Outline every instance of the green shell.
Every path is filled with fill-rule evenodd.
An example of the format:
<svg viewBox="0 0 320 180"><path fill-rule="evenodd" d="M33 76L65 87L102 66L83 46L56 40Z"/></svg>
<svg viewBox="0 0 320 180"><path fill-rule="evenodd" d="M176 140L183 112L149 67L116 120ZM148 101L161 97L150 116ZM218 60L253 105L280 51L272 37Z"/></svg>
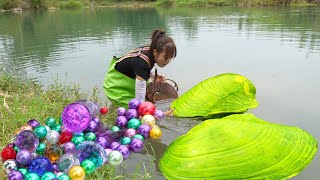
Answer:
<svg viewBox="0 0 320 180"><path fill-rule="evenodd" d="M260 179L286 179L295 176L305 168L312 160L317 150L317 144L315 139L309 134L300 128L275 124L264 121L256 117L252 114L234 114L221 119L207 120L195 126L186 134L181 136L170 144L160 161L160 168L164 176L168 179L176 179L180 180L187 179Z"/></svg>
<svg viewBox="0 0 320 180"><path fill-rule="evenodd" d="M256 90L255 86L245 77L237 74L228 73L212 77L201 82L172 102L171 106L174 110L174 115L178 117L220 117L217 115L240 113L246 112L250 108L254 108L258 106L258 103L255 98Z"/></svg>

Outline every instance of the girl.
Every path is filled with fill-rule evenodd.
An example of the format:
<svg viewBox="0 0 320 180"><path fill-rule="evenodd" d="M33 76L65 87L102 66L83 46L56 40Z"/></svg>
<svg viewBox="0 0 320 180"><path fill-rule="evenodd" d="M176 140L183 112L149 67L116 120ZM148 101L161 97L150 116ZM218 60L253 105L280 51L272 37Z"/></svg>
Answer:
<svg viewBox="0 0 320 180"><path fill-rule="evenodd" d="M175 58L177 53L176 46L172 38L166 35L164 31L160 30L155 30L151 37L151 42L150 46L143 47L135 49L131 51L119 58L113 57L107 74L105 78L104 86L104 91L110 101L114 104L118 106L127 106L128 102L133 98L136 98L143 102L145 101L147 81L151 78L151 70L154 66L155 62L160 68L164 67L170 63L173 58ZM157 81L164 81L164 76L158 76ZM169 112L165 113L168 114Z"/></svg>

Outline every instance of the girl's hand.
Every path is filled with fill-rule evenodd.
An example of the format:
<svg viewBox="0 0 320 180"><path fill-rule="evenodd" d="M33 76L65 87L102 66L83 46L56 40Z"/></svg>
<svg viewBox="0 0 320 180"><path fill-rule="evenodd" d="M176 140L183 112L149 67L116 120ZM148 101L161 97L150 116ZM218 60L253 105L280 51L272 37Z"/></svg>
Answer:
<svg viewBox="0 0 320 180"><path fill-rule="evenodd" d="M157 82L165 82L166 78L164 76L160 75L158 75L156 81Z"/></svg>
<svg viewBox="0 0 320 180"><path fill-rule="evenodd" d="M169 110L165 112L164 111L165 116L168 116L173 117L174 116L173 113L174 109L171 109Z"/></svg>

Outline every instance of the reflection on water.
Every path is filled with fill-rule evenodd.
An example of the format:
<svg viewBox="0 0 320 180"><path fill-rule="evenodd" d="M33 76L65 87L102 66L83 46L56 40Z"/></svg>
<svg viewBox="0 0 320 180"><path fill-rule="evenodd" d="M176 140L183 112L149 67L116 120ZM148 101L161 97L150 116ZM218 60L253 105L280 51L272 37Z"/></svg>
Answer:
<svg viewBox="0 0 320 180"><path fill-rule="evenodd" d="M319 72L320 62L320 7L255 8L221 7L202 9L138 9L116 8L86 9L74 11L67 11L63 10L54 12L42 11L31 11L18 14L6 12L0 14L0 68L10 73L30 75L36 81L46 85L51 84L55 76L80 84L82 88L89 91L95 86L102 88L103 80L112 55L118 56L133 48L149 43L152 30L162 28L176 41L178 52L176 59L165 69L159 69L160 73L176 81L179 85L179 94L183 93L201 81L215 75L230 72L242 74L252 81L257 89L257 99L260 103L259 107L249 111L258 117L271 122L287 125L298 126L307 131L319 140L320 136L319 110L320 100L318 94L320 90ZM157 165L159 159L168 145L177 137L185 133L200 121L185 119L168 118L159 124L165 133L161 141L147 140L154 147L156 158L156 165L152 166L157 171L153 173L154 179L163 179ZM292 179L320 179L320 175L317 170L320 165L319 152L312 163L298 176ZM142 154L136 154L127 162L129 167L124 170L134 170L137 162L147 162L151 159ZM166 104L160 109L167 109L170 104Z"/></svg>

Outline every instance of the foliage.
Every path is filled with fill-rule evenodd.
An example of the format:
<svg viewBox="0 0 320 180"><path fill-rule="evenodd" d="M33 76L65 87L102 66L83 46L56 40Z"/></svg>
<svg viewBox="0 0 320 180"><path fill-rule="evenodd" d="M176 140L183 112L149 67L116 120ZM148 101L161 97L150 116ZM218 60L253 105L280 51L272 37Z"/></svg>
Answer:
<svg viewBox="0 0 320 180"><path fill-rule="evenodd" d="M164 7L173 7L175 5L175 1L173 0L158 0L156 3L157 6Z"/></svg>
<svg viewBox="0 0 320 180"><path fill-rule="evenodd" d="M73 9L78 9L83 7L83 5L80 1L72 0L68 0L70 1L63 2L60 4L60 8Z"/></svg>
<svg viewBox="0 0 320 180"><path fill-rule="evenodd" d="M18 7L20 3L20 0L0 0L0 8L2 8L6 10L7 10Z"/></svg>

